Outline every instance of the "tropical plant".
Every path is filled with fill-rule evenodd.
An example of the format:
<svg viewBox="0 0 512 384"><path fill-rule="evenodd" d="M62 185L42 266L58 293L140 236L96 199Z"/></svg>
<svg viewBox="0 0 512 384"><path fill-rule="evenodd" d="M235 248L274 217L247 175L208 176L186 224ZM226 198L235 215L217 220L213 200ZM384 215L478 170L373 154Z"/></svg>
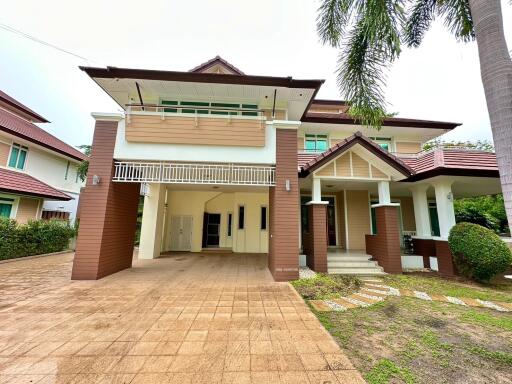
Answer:
<svg viewBox="0 0 512 384"><path fill-rule="evenodd" d="M77 171L78 175L83 183L86 179L89 165L89 161L85 160L80 163L77 169ZM85 155L89 157L91 155L92 147L91 145L81 145L77 147L83 151Z"/></svg>
<svg viewBox="0 0 512 384"><path fill-rule="evenodd" d="M444 141L439 139L435 139L427 142L423 145L422 149L425 151L431 150L439 147L448 148L460 148L493 152L494 150L494 145L490 142L486 140L468 141Z"/></svg>
<svg viewBox="0 0 512 384"><path fill-rule="evenodd" d="M25 224L18 224L15 220L6 218L0 217L0 260L27 256L62 251L68 247L70 239L74 237L76 232L67 222L56 220L44 221L46 220L32 220Z"/></svg>
<svg viewBox="0 0 512 384"><path fill-rule="evenodd" d="M418 47L435 18L440 18L458 41L467 42L476 40L478 47L482 80L489 113L509 223L512 223L512 157L510 150L512 145L512 62L505 39L500 0L321 0L317 21L317 29L322 42L340 49L338 75L337 79L339 88L350 106L348 113L363 124L379 128L386 115L386 105L384 95L385 71L400 55L403 46Z"/></svg>
<svg viewBox="0 0 512 384"><path fill-rule="evenodd" d="M512 265L512 253L504 241L499 238L496 234L488 229L476 224L470 223L459 223L451 229L448 240L450 249L454 256L454 261L460 274L478 281L488 281L496 275L504 272Z"/></svg>
<svg viewBox="0 0 512 384"><path fill-rule="evenodd" d="M458 222L469 222L481 225L490 229L499 234L508 234L509 232L506 214L502 194L496 195L489 195L470 198L454 199L454 208L456 220Z"/></svg>

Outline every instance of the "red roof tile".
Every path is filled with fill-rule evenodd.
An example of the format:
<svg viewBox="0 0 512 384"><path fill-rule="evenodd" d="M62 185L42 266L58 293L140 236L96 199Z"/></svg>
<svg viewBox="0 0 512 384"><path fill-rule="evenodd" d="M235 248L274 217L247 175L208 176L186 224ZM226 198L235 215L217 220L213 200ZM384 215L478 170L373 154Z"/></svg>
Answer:
<svg viewBox="0 0 512 384"><path fill-rule="evenodd" d="M34 196L54 200L71 200L71 197L33 177L27 174L20 172L3 168L0 168L0 191L16 194Z"/></svg>
<svg viewBox="0 0 512 384"><path fill-rule="evenodd" d="M0 108L0 130L24 139L79 161L87 160L88 158L83 153L62 141L30 122L19 117L14 114Z"/></svg>
<svg viewBox="0 0 512 384"><path fill-rule="evenodd" d="M15 99L0 90L0 102L4 103L23 113L32 117L33 121L40 123L46 123L49 121L40 115Z"/></svg>

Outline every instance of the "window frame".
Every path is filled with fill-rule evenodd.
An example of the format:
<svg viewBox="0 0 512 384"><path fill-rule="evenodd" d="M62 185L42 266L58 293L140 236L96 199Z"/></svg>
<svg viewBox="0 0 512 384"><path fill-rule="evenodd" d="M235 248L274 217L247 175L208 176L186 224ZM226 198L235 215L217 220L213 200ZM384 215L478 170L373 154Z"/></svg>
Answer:
<svg viewBox="0 0 512 384"><path fill-rule="evenodd" d="M383 149L388 152L394 152L393 139L394 138L388 137L369 137L369 138ZM387 145L387 149L383 147L383 145L381 144Z"/></svg>
<svg viewBox="0 0 512 384"><path fill-rule="evenodd" d="M19 204L19 197L11 195L5 194L0 194L0 203L5 204L9 204L11 205L11 209L9 218L11 219L15 219L16 218Z"/></svg>
<svg viewBox="0 0 512 384"><path fill-rule="evenodd" d="M68 160L66 165L66 169L65 173L64 180L68 180L69 172L69 171L71 164L69 160Z"/></svg>
<svg viewBox="0 0 512 384"><path fill-rule="evenodd" d="M319 153L324 152L329 149L329 135L327 134L317 134L305 133L304 140L304 151L308 152ZM318 145L319 142L324 142L325 144L325 149L320 149ZM314 142L314 148L308 148L308 141L310 142Z"/></svg>
<svg viewBox="0 0 512 384"><path fill-rule="evenodd" d="M237 226L238 230L245 230L245 205L239 205L238 208L238 224Z"/></svg>
<svg viewBox="0 0 512 384"><path fill-rule="evenodd" d="M260 205L260 231L267 231L268 229L268 208L266 205L262 205L261 207Z"/></svg>
<svg viewBox="0 0 512 384"><path fill-rule="evenodd" d="M227 217L227 237L230 238L232 237L233 223L233 214L232 212L228 212Z"/></svg>
<svg viewBox="0 0 512 384"><path fill-rule="evenodd" d="M29 148L20 144L13 142L10 149L7 165L10 168L17 169L23 171L26 169L27 160L28 158ZM21 153L24 152L25 154L23 161L23 165L21 168L18 166L20 159L20 153ZM14 149L16 149L18 153L16 154L15 165L11 165Z"/></svg>

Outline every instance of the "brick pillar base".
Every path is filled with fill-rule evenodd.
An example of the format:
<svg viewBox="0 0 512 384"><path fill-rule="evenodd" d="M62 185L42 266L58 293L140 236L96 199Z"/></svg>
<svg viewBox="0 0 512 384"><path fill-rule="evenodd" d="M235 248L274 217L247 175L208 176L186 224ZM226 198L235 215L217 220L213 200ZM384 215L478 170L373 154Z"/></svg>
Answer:
<svg viewBox="0 0 512 384"><path fill-rule="evenodd" d="M423 264L424 268L431 268L430 261L430 257L436 255L436 249L434 240L430 239L425 239L413 238L413 244L414 254L419 255L423 257Z"/></svg>
<svg viewBox="0 0 512 384"><path fill-rule="evenodd" d="M276 156L275 187L269 187L270 238L269 243L269 269L276 281L285 281L297 279L299 275L299 227L300 223L299 212L299 197L297 151L297 133L295 129L276 129ZM289 190L285 187L289 180Z"/></svg>
<svg viewBox="0 0 512 384"><path fill-rule="evenodd" d="M448 277L453 277L457 275L457 270L453 260L453 256L449 247L448 241L442 240L435 240L435 248L437 257L438 265L438 271L440 275Z"/></svg>
<svg viewBox="0 0 512 384"><path fill-rule="evenodd" d="M317 272L322 272L327 273L327 237L326 222L327 206L324 204L312 204L308 206L309 224L309 244L306 255L307 255L307 263L308 267Z"/></svg>
<svg viewBox="0 0 512 384"><path fill-rule="evenodd" d="M373 256L378 260L380 267L381 265L386 273L402 273L401 256L399 231L398 222L398 208L394 206L380 206L375 208L376 212L377 235L374 236L375 240L372 246L374 254Z"/></svg>
<svg viewBox="0 0 512 384"><path fill-rule="evenodd" d="M140 184L136 183L112 183L113 169L113 157L118 121L96 121L92 150L86 186L80 197L80 221L78 237L71 278L77 280L94 280L132 266L132 262ZM98 175L101 179L98 185L92 185L93 175Z"/></svg>

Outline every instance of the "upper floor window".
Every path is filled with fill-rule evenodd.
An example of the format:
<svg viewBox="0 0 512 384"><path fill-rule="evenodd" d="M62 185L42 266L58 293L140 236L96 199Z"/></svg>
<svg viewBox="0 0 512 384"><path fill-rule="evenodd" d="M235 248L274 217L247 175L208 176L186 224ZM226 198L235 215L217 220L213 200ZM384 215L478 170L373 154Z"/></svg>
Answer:
<svg viewBox="0 0 512 384"><path fill-rule="evenodd" d="M161 105L169 105L171 108L164 108L164 112L175 113L188 113L199 114L222 115L258 116L258 111L257 113L258 106L254 104L228 103L214 102L184 101L162 100ZM256 111L246 111L253 109ZM192 108L194 107L200 107L198 108ZM241 108L244 111L240 111Z"/></svg>
<svg viewBox="0 0 512 384"><path fill-rule="evenodd" d="M70 161L68 161L66 167L65 176L65 180L69 179L68 178L70 165Z"/></svg>
<svg viewBox="0 0 512 384"><path fill-rule="evenodd" d="M13 143L11 150L9 161L9 167L20 169L24 169L25 166L28 149L27 147L19 145L20 144Z"/></svg>
<svg viewBox="0 0 512 384"><path fill-rule="evenodd" d="M305 137L305 150L307 151L318 152L322 152L327 150L328 148L328 139L327 135L322 135L306 134Z"/></svg>
<svg viewBox="0 0 512 384"><path fill-rule="evenodd" d="M370 137L371 141L372 140L382 148L387 151L391 151L391 138L381 137Z"/></svg>

